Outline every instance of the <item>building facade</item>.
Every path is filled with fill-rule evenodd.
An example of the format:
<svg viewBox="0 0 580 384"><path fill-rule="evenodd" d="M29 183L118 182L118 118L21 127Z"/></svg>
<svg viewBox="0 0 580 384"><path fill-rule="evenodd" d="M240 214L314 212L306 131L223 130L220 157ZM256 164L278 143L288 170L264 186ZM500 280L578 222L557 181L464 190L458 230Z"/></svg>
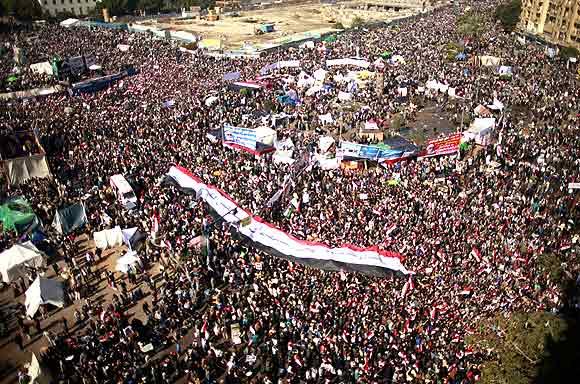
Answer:
<svg viewBox="0 0 580 384"><path fill-rule="evenodd" d="M520 18L520 28L527 32L538 35L553 43L572 46L580 48L580 0L522 0L522 12Z"/></svg>
<svg viewBox="0 0 580 384"><path fill-rule="evenodd" d="M38 0L42 8L48 12L53 16L57 14L67 12L79 16L87 15L92 9L94 9L98 1L99 0Z"/></svg>

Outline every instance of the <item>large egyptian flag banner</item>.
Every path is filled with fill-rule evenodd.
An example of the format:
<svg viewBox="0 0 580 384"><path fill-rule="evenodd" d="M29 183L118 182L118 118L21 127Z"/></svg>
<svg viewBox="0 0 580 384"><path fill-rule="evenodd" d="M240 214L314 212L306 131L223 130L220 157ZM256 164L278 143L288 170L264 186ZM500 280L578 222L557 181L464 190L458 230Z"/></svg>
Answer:
<svg viewBox="0 0 580 384"><path fill-rule="evenodd" d="M374 275L383 276L391 271L406 274L412 273L403 266L400 253L379 250L378 247L366 248L361 248L350 245L344 245L338 248L333 248L321 243L300 240L286 233L260 218L252 215L243 209L229 196L224 192L210 185L205 184L185 168L178 166L172 166L167 174L168 180L174 183L184 191L190 193L194 193L202 199L219 215L224 218L225 222L232 224L241 235L251 241L253 246L275 256L318 268L332 271L345 270L356 271Z"/></svg>

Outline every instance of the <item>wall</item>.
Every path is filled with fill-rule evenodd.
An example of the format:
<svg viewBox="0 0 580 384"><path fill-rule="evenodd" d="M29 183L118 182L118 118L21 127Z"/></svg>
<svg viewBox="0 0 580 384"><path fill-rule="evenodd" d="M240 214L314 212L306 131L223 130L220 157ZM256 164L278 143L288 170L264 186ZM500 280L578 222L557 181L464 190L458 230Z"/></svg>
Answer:
<svg viewBox="0 0 580 384"><path fill-rule="evenodd" d="M65 11L79 16L86 15L96 6L97 0L38 0L43 9L47 10L52 16Z"/></svg>

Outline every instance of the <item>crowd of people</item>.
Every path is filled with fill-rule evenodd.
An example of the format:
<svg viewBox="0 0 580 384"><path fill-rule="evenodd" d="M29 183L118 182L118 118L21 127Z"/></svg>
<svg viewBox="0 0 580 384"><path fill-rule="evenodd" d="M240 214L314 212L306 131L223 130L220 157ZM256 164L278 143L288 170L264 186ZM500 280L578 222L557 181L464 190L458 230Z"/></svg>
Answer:
<svg viewBox="0 0 580 384"><path fill-rule="evenodd" d="M208 56L201 52L180 52L176 43L142 34L44 25L34 30L2 36L7 45L24 47L30 62L91 53L108 74L133 65L139 72L99 92L74 96L60 94L0 103L1 133L35 129L46 152L52 179L33 179L3 191L4 197L24 196L42 221L49 224L56 210L82 199L88 216L87 233L117 226L151 232L151 217L159 215L159 232L139 253L141 262L128 276L97 272L98 256L89 255L77 265L72 239L45 226L46 237L58 248L63 248L67 266L75 272L69 295L78 308L73 328L47 337L49 348L42 357L55 379L78 383L167 383L184 376L190 383L277 383L472 383L479 379L481 365L494 351L474 349L464 341L487 317L517 312L558 311L571 304L539 260L557 253L570 277L580 274L579 262L574 256L580 215L577 195L568 191L568 183L579 181L580 144L579 133L580 89L573 70L563 59L548 57L543 46L519 42L514 35L502 32L492 17L496 0L484 0L440 9L394 26L347 31L331 43L317 42L314 48L283 48L252 59ZM263 123L262 117L283 112L290 117L278 129L278 138L290 137L295 145L295 158L315 150L319 136L356 129L367 120L388 121L411 103L445 106L453 113L471 115L476 106L492 104L496 98L505 105L494 131L494 143L457 156L434 157L354 170L324 170L314 164L297 173L293 166L272 161L272 154L256 157L212 142L207 133L226 124L256 127ZM374 277L359 273L326 272L264 254L228 231L203 202L162 181L172 163L183 166L209 184L219 187L245 208L300 239L321 242L333 247L348 243L363 247L376 246L401 253L413 277ZM328 68L327 91L308 96L292 83L272 75L270 87L240 93L223 80L224 73L239 72L242 79L255 79L264 65L281 60L300 60L300 68L281 68L275 75L313 74L327 59L360 56L373 61L387 50L403 57L404 63L384 66L384 87L380 95L373 85L353 92L354 100L365 108L354 111L335 107L341 85L332 78L346 69ZM468 56L486 55L499 57L515 71L511 80L501 80L492 68L449 59L442 46L461 41ZM115 203L107 180L112 174L125 174L138 194L139 208L129 211ZM484 19L483 35L467 40L457 32L456 25L467 4ZM116 293L113 302L102 305L92 301L90 286L104 279ZM426 81L435 80L455 88L462 101L451 101L447 93L423 94ZM302 102L298 105L280 105L275 96L292 88ZM291 190L272 207L267 202L286 181L286 175L292 175ZM207 220L214 222L204 249L190 245L207 228ZM14 232L5 231L0 238L2 250L21 240ZM7 77L14 66L11 54L0 58L1 77ZM147 320L130 319L128 308L140 304ZM318 116L332 112L335 124L321 124ZM152 277L150 267L161 263L162 274ZM397 88L405 85L409 96L402 98ZM294 199L301 209L286 210ZM129 51L119 51L118 44L130 45ZM211 95L218 98L211 106L205 102ZM141 305L143 295L152 299Z"/></svg>

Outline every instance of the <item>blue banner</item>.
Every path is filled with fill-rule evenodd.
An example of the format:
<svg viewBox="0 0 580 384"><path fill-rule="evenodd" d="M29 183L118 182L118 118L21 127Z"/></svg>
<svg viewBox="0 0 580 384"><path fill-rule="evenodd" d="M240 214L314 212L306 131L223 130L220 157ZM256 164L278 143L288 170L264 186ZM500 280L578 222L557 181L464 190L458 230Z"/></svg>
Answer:
<svg viewBox="0 0 580 384"><path fill-rule="evenodd" d="M256 150L256 131L253 129L239 127L235 127L227 124L224 127L224 142L230 144L236 144L249 149Z"/></svg>
<svg viewBox="0 0 580 384"><path fill-rule="evenodd" d="M386 159L399 157L404 153L403 149L392 149L385 146L371 145L364 145L356 143L341 141L336 156L368 159L375 160Z"/></svg>

